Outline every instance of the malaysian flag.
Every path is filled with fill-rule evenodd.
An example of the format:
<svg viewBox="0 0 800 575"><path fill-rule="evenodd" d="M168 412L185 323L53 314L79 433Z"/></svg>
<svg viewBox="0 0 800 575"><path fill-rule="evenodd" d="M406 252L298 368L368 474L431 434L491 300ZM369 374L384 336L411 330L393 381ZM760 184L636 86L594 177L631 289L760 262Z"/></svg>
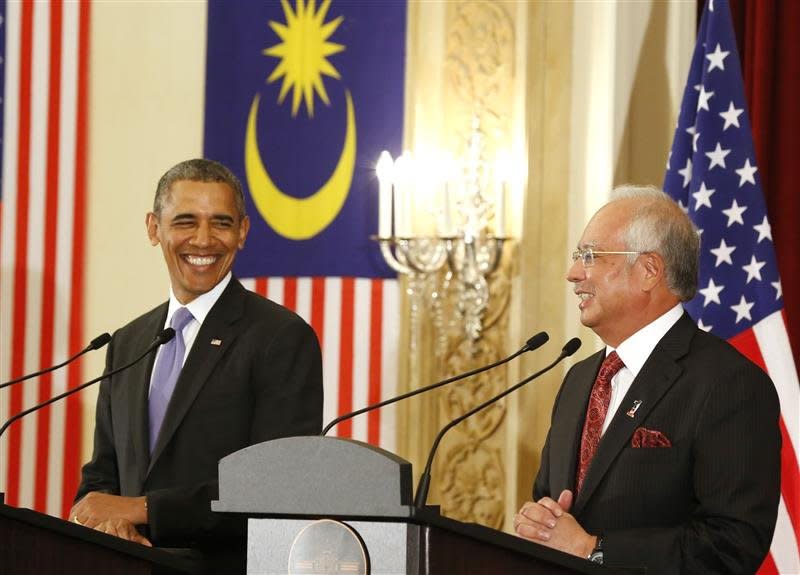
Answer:
<svg viewBox="0 0 800 575"><path fill-rule="evenodd" d="M399 294L397 279L382 259L377 245L369 236L376 233L378 188L374 167L383 148L399 155L402 139L406 1L362 2L298 0L275 2L224 2L211 0L208 6L208 32L204 156L224 163L238 175L244 185L251 230L244 250L238 256L233 270L245 286L299 313L315 329L322 347L325 396L324 421L395 394L398 368ZM386 409L340 424L331 435L356 438L392 450L395 446L393 409Z"/></svg>
<svg viewBox="0 0 800 575"><path fill-rule="evenodd" d="M759 574L800 574L800 475L798 471L798 452L800 448L800 387L786 328L780 279L752 139L730 10L726 0L710 0L703 14L665 178L664 188L687 212L701 233L700 292L686 307L701 328L723 337L770 375L778 391L781 405L782 461L781 498L776 529L769 555L760 569Z"/></svg>
<svg viewBox="0 0 800 575"><path fill-rule="evenodd" d="M59 363L84 347L82 322L85 217L89 18L89 2L27 1L0 2L0 70L2 74L2 165L0 253L0 382ZM81 399L76 395L11 425L0 442L0 491L6 492L6 503L64 517L68 512L78 483L81 445ZM0 421L82 382L78 361L67 368L0 391Z"/></svg>

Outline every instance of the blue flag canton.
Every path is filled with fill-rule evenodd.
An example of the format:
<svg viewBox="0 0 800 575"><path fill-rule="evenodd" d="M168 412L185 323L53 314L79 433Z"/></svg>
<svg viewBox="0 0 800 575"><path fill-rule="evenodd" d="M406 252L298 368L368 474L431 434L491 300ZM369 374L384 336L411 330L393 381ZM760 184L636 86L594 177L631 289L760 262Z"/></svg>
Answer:
<svg viewBox="0 0 800 575"><path fill-rule="evenodd" d="M402 148L406 1L388 0L384 2L291 0L279 2L227 2L212 0L208 6L208 35L204 154L229 166L243 182L251 228L246 245L235 261L234 272L241 277L278 276L324 276L395 277L370 235L377 233L378 195L375 165L383 148L397 155Z"/></svg>
<svg viewBox="0 0 800 575"><path fill-rule="evenodd" d="M686 307L701 327L727 339L734 336L783 307L781 287L772 238L754 152L735 38L728 5L724 0L711 0L704 11L666 172L664 188L687 212L701 233L701 251L699 293Z"/></svg>

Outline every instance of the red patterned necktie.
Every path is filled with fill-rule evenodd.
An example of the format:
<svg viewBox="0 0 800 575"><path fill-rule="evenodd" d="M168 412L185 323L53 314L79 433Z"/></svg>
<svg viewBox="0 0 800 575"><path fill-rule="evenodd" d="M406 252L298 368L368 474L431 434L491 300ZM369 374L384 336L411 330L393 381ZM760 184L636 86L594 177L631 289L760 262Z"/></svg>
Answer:
<svg viewBox="0 0 800 575"><path fill-rule="evenodd" d="M597 449L601 437L603 425L608 411L612 392L611 381L615 374L625 366L615 350L606 357L601 366L590 395L585 421L582 433L575 492L576 496L581 489L588 469Z"/></svg>

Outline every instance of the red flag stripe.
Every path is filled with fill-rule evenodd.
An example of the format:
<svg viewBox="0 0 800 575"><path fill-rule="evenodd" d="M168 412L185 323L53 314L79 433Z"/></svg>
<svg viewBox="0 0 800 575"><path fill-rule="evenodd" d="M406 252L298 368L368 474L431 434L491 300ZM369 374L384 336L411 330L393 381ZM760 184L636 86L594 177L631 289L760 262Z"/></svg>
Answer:
<svg viewBox="0 0 800 575"><path fill-rule="evenodd" d="M86 215L88 138L89 110L88 106L89 86L90 23L91 19L90 0L81 0L78 7L77 54L74 151L73 229L70 308L69 317L69 355L74 354L84 346L83 311L84 276ZM80 394L75 394L66 399L65 414L64 455L62 487L62 503L61 516L66 518L79 483L81 448L80 434L83 412ZM74 363L69 366L67 374L67 388L74 388L82 382L81 364Z"/></svg>
<svg viewBox="0 0 800 575"><path fill-rule="evenodd" d="M45 208L44 257L42 276L41 320L39 350L39 369L43 369L53 364L56 282L55 278L59 183L60 99L61 95L62 13L61 0L52 0L48 10L50 16L48 114L47 131ZM40 471L35 474L34 509L45 509L47 500L48 463L50 454L50 408L46 408L37 414L37 430L36 469ZM45 374L38 383L38 402L42 402L52 396L52 374Z"/></svg>
<svg viewBox="0 0 800 575"><path fill-rule="evenodd" d="M14 264L14 301L12 334L11 369L10 378L22 376L24 371L27 295L28 222L29 214L30 176L29 170L31 135L31 104L33 14L34 6L32 2L26 2L21 5L21 38L19 96L19 124L17 140L17 148L18 152L16 198L17 204ZM18 505L21 456L21 431L18 424L8 429L8 476L6 486L8 505ZM10 391L10 411L13 415L22 409L22 389L17 385Z"/></svg>

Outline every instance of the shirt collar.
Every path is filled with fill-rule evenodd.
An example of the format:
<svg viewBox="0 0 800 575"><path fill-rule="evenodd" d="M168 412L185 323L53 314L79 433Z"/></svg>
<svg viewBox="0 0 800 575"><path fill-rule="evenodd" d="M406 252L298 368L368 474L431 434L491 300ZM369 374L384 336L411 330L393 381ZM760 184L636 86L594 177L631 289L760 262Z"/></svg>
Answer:
<svg viewBox="0 0 800 575"><path fill-rule="evenodd" d="M606 355L616 351L628 370L636 377L657 344L678 320L683 316L683 306L680 303L632 335L620 344L616 349L610 346L606 347Z"/></svg>
<svg viewBox="0 0 800 575"><path fill-rule="evenodd" d="M230 282L233 274L229 271L221 281L209 291L199 296L184 306L178 301L173 292L172 288L170 288L170 293L168 311L166 319L165 326L169 326L173 314L181 307L186 307L198 323L202 325L206 317L223 292Z"/></svg>

